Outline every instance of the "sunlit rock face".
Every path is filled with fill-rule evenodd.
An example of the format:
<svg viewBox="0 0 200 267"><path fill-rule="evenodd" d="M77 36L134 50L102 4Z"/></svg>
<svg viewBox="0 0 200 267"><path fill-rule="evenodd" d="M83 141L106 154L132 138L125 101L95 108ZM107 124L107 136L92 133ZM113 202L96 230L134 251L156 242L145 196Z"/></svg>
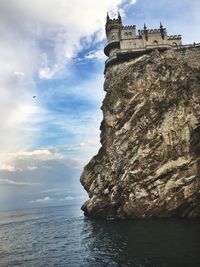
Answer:
<svg viewBox="0 0 200 267"><path fill-rule="evenodd" d="M107 93L102 105L103 119L101 126L101 147L97 155L93 157L84 170L81 176L81 182L89 196L89 200L81 207L87 217L99 217L108 219L119 218L145 218L170 217L174 216L181 217L195 217L200 216L200 48L195 48L187 51L167 51L163 53L155 51L151 54L120 64L108 67L106 72L104 88Z"/></svg>

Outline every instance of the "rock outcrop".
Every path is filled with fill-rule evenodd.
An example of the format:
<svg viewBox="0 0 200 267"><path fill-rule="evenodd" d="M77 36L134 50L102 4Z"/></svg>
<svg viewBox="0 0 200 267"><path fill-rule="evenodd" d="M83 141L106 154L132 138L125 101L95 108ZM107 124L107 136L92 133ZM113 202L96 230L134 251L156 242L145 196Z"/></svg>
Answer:
<svg viewBox="0 0 200 267"><path fill-rule="evenodd" d="M156 50L149 55L144 55L139 58L126 62L108 67L106 71L104 88L107 93L102 105L103 119L101 126L101 147L97 155L93 157L84 170L81 176L81 182L89 196L89 200L81 207L85 215L91 217L99 217L108 219L119 218L152 218L177 216L178 217L195 217L200 216L200 48L194 48L186 51L168 51L160 53Z"/></svg>

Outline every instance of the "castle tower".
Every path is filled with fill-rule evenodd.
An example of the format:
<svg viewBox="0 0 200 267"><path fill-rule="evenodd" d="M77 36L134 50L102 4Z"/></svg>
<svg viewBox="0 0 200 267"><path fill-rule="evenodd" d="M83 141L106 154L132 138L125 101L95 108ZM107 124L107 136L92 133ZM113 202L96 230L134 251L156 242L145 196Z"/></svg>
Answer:
<svg viewBox="0 0 200 267"><path fill-rule="evenodd" d="M118 14L118 18L111 19L107 13L106 30L106 34L108 42L104 49L104 53L109 57L112 57L115 53L120 47L120 33L122 25L122 20L119 12Z"/></svg>

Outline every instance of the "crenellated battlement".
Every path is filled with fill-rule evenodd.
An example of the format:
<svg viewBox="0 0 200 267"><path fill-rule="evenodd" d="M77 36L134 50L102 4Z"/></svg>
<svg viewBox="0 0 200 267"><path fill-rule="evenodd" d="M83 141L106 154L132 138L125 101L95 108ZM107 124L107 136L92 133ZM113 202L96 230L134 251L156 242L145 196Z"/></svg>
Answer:
<svg viewBox="0 0 200 267"><path fill-rule="evenodd" d="M128 26L121 26L121 29L126 30L132 29L136 29L136 25L130 25Z"/></svg>
<svg viewBox="0 0 200 267"><path fill-rule="evenodd" d="M153 33L160 33L160 29L149 29L147 30L149 34L150 32L150 34ZM144 33L145 31L146 30L141 30L141 33Z"/></svg>
<svg viewBox="0 0 200 267"><path fill-rule="evenodd" d="M182 39L182 36L180 35L170 35L169 37L168 35L168 40L175 39Z"/></svg>

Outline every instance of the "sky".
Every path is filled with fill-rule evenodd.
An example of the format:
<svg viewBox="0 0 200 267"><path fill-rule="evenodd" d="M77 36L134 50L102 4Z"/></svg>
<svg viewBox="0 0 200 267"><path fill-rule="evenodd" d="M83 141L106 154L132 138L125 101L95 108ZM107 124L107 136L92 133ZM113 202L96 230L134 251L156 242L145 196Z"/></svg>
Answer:
<svg viewBox="0 0 200 267"><path fill-rule="evenodd" d="M160 20L167 29L169 34L182 34L184 44L200 42L200 0L83 0L28 0L0 0L0 7L0 121L0 210L20 208L28 208L52 205L63 205L78 202L83 202L88 197L80 184L79 178L83 168L100 147L99 138L99 129L102 118L101 106L105 94L103 90L104 74L104 62L106 58L103 52L103 48L106 43L105 28L107 10L112 18L120 11L124 25L136 25L137 29L141 29L145 22L148 28L159 28Z"/></svg>

